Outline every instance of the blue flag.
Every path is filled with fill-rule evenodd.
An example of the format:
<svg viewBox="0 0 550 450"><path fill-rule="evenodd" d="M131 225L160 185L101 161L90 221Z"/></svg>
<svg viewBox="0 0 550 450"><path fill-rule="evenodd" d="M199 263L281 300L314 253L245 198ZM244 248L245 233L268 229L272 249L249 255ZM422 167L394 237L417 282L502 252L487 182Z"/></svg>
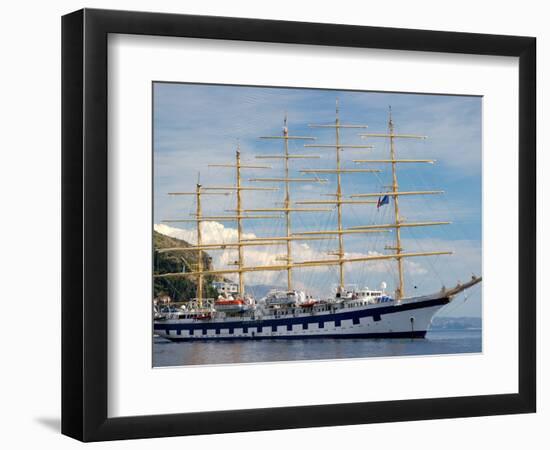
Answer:
<svg viewBox="0 0 550 450"><path fill-rule="evenodd" d="M389 203L389 197L388 195L384 195L384 196L378 199L377 208L378 209L382 206Z"/></svg>

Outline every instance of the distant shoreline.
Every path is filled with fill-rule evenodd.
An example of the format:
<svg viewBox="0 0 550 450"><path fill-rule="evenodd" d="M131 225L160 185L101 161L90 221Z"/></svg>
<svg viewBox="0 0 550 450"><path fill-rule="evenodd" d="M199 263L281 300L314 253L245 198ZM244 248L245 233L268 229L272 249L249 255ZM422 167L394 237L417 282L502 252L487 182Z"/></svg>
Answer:
<svg viewBox="0 0 550 450"><path fill-rule="evenodd" d="M434 318L430 327L430 331L460 331L464 330L473 331L478 331L482 330L482 321L481 317L434 317Z"/></svg>
<svg viewBox="0 0 550 450"><path fill-rule="evenodd" d="M482 328L433 328L433 327L428 330L428 332L450 332L469 331L482 331Z"/></svg>

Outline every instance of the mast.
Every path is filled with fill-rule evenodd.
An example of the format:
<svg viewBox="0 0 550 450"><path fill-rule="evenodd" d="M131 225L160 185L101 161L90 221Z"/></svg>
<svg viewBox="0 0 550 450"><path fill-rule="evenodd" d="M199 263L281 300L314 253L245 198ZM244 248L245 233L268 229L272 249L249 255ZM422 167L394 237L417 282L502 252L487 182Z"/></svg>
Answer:
<svg viewBox="0 0 550 450"><path fill-rule="evenodd" d="M387 163L391 164L392 181L391 188L391 192L384 192L352 195L352 197L358 198L373 197L380 197L384 196L393 197L394 209L394 221L390 224L379 225L379 227L390 228L395 229L395 243L393 247L386 247L387 250L393 250L398 269L398 285L395 292L396 299L399 300L404 297L405 293L404 282L404 270L403 259L409 255L404 253L401 241L401 228L408 227L427 226L448 224L451 222L429 222L407 223L403 222L400 215L399 204L399 196L440 194L444 191L400 191L398 182L397 171L397 164L402 163L427 163L432 164L436 161L429 159L398 159L396 154L395 143L395 139L399 138L412 139L425 139L425 136L410 134L396 134L392 114L391 106L390 105L388 119L388 133L370 133L360 134L362 138L371 137L381 137L389 139L390 149L390 159L372 160L354 160L358 163ZM368 225L367 226L351 227L350 230L366 230L376 226Z"/></svg>
<svg viewBox="0 0 550 450"><path fill-rule="evenodd" d="M336 102L335 119L334 125L310 125L310 127L322 128L331 127L335 127L335 145L328 144L316 145L306 145L306 147L331 148L335 148L336 154L336 169L322 170L318 172L325 173L335 173L337 176L337 187L335 196L336 200L324 202L329 203L336 204L337 208L337 223L338 247L338 251L330 253L338 257L339 280L338 291L343 292L345 284L344 264L346 261L344 247L344 232L342 218L342 204L360 203L359 202L347 201L343 200L341 177L342 173L373 172L378 172L377 170L351 169L342 169L341 164L341 153L344 148L372 148L372 146L366 145L342 145L340 138L340 128L367 128L367 125L345 125L341 124L339 114L339 102L337 98ZM314 171L304 171L308 173ZM374 203L366 201L364 203Z"/></svg>
<svg viewBox="0 0 550 450"><path fill-rule="evenodd" d="M404 283L403 260L400 256L402 252L401 241L401 228L396 226L395 238L395 251L398 256L397 261L398 269L399 285L396 297L398 300L404 296ZM398 185L396 167L396 159L394 141L394 127L390 106L389 113L389 118L388 125L390 138L390 154L392 173L392 192L396 193L398 192ZM399 194L394 195L394 221L395 225L400 224L399 203Z"/></svg>
<svg viewBox="0 0 550 450"><path fill-rule="evenodd" d="M242 268L244 259L243 249L242 242L242 211L241 182L241 167L240 150L239 145L236 154L236 176L237 198L237 232L238 254L237 266L239 269L238 275L239 287L239 294L244 297L244 280L243 273L240 269Z"/></svg>
<svg viewBox="0 0 550 450"><path fill-rule="evenodd" d="M237 267L239 290L239 294L243 297L245 292L244 275L242 268L244 264L244 251L243 247L248 244L243 243L243 219L254 218L260 218L264 219L273 218L280 218L276 215L264 215L248 216L243 213L250 211L243 208L242 201L242 190L274 190L271 188L264 188L242 187L242 180L241 169L270 169L270 166L265 166L243 165L241 162L241 157L240 146L238 145L235 155L236 161L235 165L227 164L213 164L208 166L213 167L231 167L235 168L236 174L236 183L234 187L215 187L211 189L235 189L237 199L236 210L236 215L231 217L237 221L237 241L236 245L238 254L238 258L234 265Z"/></svg>
<svg viewBox="0 0 550 450"><path fill-rule="evenodd" d="M341 151L340 142L340 130L339 107L338 98L336 104L335 134L336 140L336 158L337 180L337 190L336 194L337 202L337 227L338 231L342 231L343 228L342 223L342 206L341 171L340 173L341 168L340 155ZM345 286L344 273L344 264L343 260L344 256L344 247L343 234L339 232L338 237L339 245L338 249L339 267L339 286L341 292Z"/></svg>
<svg viewBox="0 0 550 450"><path fill-rule="evenodd" d="M201 196L207 194L202 191L202 186L200 183L200 173L196 184L196 188L194 192L172 192L168 195L194 195L196 198L196 210L195 215L197 238L197 246L194 248L197 252L197 282L196 295L199 307L202 308L204 275L203 254L202 233L202 229L201 225L204 220L204 217L202 213L202 203ZM158 252L163 253L167 251L175 250L177 249L163 249ZM210 195L224 195L221 193L208 193ZM164 221L168 223L172 221ZM189 247L184 249L189 250Z"/></svg>
<svg viewBox="0 0 550 450"><path fill-rule="evenodd" d="M285 180L285 199L284 203L286 224L286 237L290 237L291 233L291 225L290 202L290 183ZM287 117L285 113L283 132L284 139L285 173L285 179L289 179L289 165L288 136ZM292 244L290 240L286 240L286 254L287 262L292 262ZM287 290L291 291L292 285L292 268L287 268Z"/></svg>
<svg viewBox="0 0 550 450"><path fill-rule="evenodd" d="M284 196L283 208L264 209L263 211L267 211L280 210L284 211L286 228L286 255L280 259L284 260L288 265L286 269L287 275L287 290L289 291L293 289L292 268L292 241L298 239L292 237L292 226L291 213L297 211L301 212L316 211L330 211L330 209L322 208L292 208L290 186L292 182L308 182L315 181L320 182L327 181L322 179L290 178L290 159L314 159L320 157L317 155L291 155L289 152L289 140L313 140L316 138L305 136L290 136L288 128L288 119L285 113L283 125L283 136L263 136L259 139L282 139L284 143L283 151L283 155L267 155L257 156L257 158L268 159L284 159L284 177L281 179L273 178L265 179L251 179L251 181L261 181L284 182L284 187L285 191Z"/></svg>
<svg viewBox="0 0 550 450"><path fill-rule="evenodd" d="M198 181L196 187L196 210L197 224L197 246L199 247L198 254L198 262L197 266L199 274L197 284L197 298L199 303L199 307L202 307L203 289L203 277L202 273L203 269L203 263L202 256L203 258L202 243L202 235L201 226L202 222L201 220L202 216L201 199L201 188L200 181Z"/></svg>
<svg viewBox="0 0 550 450"><path fill-rule="evenodd" d="M205 272L203 265L203 249L211 250L231 248L237 248L238 258L236 262L239 284L239 293L244 296L244 280L242 268L244 261L243 246L257 246L280 245L280 242L265 240L258 242L243 242L242 236L243 232L242 219L255 219L280 218L276 215L245 215L242 202L241 190L278 190L274 188L258 188L241 186L241 168L262 169L269 169L269 166L259 166L241 165L240 148L236 149L236 164L213 164L209 166L218 167L236 167L236 186L216 186L204 188L210 192L202 192L203 187L198 180L195 191L196 201L196 211L193 219L162 220L169 223L180 222L197 222L197 245L192 247L170 248L163 249L159 252L190 251L196 251L198 256L197 267L197 296L199 307L202 307L203 291L203 276ZM201 223L208 220L225 221L237 221L237 243L231 243L203 244ZM237 207L235 216L203 216L202 211L202 204L201 199L202 195L228 195L225 191L236 190L237 202ZM189 192L172 192L168 195L193 195Z"/></svg>

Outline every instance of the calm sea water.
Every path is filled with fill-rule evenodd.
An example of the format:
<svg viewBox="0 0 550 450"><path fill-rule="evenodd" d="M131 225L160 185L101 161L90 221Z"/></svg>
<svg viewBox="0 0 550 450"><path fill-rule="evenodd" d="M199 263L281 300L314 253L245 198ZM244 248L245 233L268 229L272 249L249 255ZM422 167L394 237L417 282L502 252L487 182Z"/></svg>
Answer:
<svg viewBox="0 0 550 450"><path fill-rule="evenodd" d="M327 339L293 340L211 341L201 342L173 342L160 338L155 338L153 345L153 365L157 367L190 365L225 364L263 362L331 359L423 355L433 355L467 353L478 353L482 351L482 339L481 330L462 330L458 331L429 331L425 339Z"/></svg>

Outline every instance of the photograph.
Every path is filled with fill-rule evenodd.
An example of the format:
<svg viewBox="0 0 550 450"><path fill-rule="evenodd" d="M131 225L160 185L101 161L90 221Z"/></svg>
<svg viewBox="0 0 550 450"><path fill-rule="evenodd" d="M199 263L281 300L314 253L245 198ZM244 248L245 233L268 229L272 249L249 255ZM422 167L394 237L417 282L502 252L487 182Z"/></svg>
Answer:
<svg viewBox="0 0 550 450"><path fill-rule="evenodd" d="M187 83L174 81L152 81L152 106L153 209L152 214L152 311L153 367L331 360L354 358L428 356L483 352L482 263L482 96L430 93L361 91L308 88Z"/></svg>

